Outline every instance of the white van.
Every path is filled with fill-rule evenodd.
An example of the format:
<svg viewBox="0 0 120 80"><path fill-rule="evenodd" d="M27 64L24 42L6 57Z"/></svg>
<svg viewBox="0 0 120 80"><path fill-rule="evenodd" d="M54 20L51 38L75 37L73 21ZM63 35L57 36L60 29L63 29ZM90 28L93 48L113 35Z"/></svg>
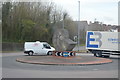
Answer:
<svg viewBox="0 0 120 80"><path fill-rule="evenodd" d="M46 42L41 42L37 41L35 42L25 42L24 47L24 53L30 55L36 54L45 55L52 55L52 51L54 51L56 49L52 47Z"/></svg>

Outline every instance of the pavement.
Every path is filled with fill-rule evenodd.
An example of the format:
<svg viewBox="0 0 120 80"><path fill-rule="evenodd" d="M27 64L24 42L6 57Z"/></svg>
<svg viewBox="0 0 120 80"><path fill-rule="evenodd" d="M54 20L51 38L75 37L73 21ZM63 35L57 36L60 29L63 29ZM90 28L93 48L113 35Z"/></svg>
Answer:
<svg viewBox="0 0 120 80"><path fill-rule="evenodd" d="M80 47L76 46L73 48L73 51L78 51L78 49L81 51L86 51L86 47L84 46L78 46Z"/></svg>

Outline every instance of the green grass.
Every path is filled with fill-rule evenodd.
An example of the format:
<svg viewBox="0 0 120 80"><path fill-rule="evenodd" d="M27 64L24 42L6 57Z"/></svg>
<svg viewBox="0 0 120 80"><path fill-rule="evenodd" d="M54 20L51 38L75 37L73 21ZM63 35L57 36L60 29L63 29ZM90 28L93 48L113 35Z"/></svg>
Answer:
<svg viewBox="0 0 120 80"><path fill-rule="evenodd" d="M80 46L85 46L85 44L80 44Z"/></svg>
<svg viewBox="0 0 120 80"><path fill-rule="evenodd" d="M79 53L86 53L88 51L86 50L82 50L78 51L75 52Z"/></svg>
<svg viewBox="0 0 120 80"><path fill-rule="evenodd" d="M86 46L86 44L80 44L79 46ZM76 46L78 46L78 45L77 43Z"/></svg>

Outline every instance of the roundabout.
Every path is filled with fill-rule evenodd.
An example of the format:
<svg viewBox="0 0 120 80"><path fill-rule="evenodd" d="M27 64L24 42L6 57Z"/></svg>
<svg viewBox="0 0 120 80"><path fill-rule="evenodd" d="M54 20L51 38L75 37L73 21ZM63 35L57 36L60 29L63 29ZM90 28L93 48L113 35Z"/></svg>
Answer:
<svg viewBox="0 0 120 80"><path fill-rule="evenodd" d="M34 64L47 65L78 65L82 66L87 65L97 65L100 64L98 65L103 64L110 63L113 61L111 59L103 58L96 57L92 56L73 56L65 57L50 55L52 56L39 56L33 55L35 56L23 56L19 58L16 59L16 61L24 63Z"/></svg>

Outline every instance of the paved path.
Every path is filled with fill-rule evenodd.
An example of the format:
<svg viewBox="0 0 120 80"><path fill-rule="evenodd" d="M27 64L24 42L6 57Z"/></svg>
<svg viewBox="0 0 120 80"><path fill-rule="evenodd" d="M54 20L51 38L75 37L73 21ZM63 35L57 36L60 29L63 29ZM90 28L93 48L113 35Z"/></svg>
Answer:
<svg viewBox="0 0 120 80"><path fill-rule="evenodd" d="M79 50L86 50L85 46L79 46ZM73 51L78 51L78 46L75 46L73 49Z"/></svg>

